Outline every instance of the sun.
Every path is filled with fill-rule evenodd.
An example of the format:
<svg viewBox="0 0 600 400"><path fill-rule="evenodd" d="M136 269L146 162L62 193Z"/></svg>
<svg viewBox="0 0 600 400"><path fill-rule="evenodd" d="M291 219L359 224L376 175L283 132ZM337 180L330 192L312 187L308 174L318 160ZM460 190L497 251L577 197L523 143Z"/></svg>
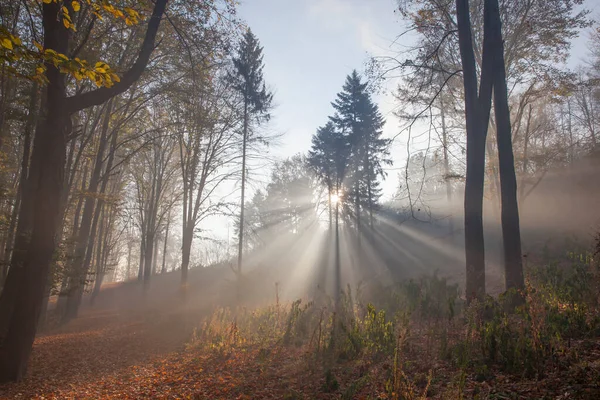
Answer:
<svg viewBox="0 0 600 400"><path fill-rule="evenodd" d="M331 193L330 196L330 201L332 204L336 204L339 200L340 202L340 196L336 193Z"/></svg>

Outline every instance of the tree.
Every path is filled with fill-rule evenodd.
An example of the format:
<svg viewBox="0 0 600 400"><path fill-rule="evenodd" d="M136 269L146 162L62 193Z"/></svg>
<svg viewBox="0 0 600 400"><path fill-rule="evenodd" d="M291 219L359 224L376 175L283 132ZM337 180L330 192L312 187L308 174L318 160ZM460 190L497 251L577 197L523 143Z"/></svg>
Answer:
<svg viewBox="0 0 600 400"><path fill-rule="evenodd" d="M483 298L485 291L485 265L483 219L482 213L483 205L485 165L485 146L491 102L493 65L490 61L491 52L489 39L484 39L483 56L481 79L478 85L468 0L456 0L456 8L460 53L463 73L467 143L467 153L464 210L466 273L466 295L468 300L475 298ZM486 17L486 28L489 28L489 21Z"/></svg>
<svg viewBox="0 0 600 400"><path fill-rule="evenodd" d="M276 162L271 173L270 181L263 190L257 190L252 199L247 205L245 214L246 224L245 228L247 248L254 250L261 248L267 248L274 243L283 240L295 241L309 230L316 221L316 213L317 205L314 201L317 189L315 177L305 157L301 153L284 160ZM290 249L281 246L286 253Z"/></svg>
<svg viewBox="0 0 600 400"><path fill-rule="evenodd" d="M359 241L361 226L361 208L367 208L369 215L369 221L371 228L373 224L373 211L380 193L377 180L378 177L384 177L383 165L390 164L388 148L390 143L389 139L381 138L384 121L377 107L372 101L367 89L367 83L363 81L355 69L347 78L341 92L337 94L337 99L332 103L335 113L330 119L334 125L344 136L348 142L349 154L348 162L350 166L344 179L348 179L349 193L343 193L353 200L353 218L356 225Z"/></svg>
<svg viewBox="0 0 600 400"><path fill-rule="evenodd" d="M467 298L481 298L485 292L485 260L483 242L483 224L482 211L484 179L485 139L491 105L491 93L493 88L501 183L502 223L505 263L506 289L516 288L520 289L524 287L521 253L521 246L517 196L517 190L507 93L503 44L501 29L500 13L497 0L484 0L484 32L482 58L481 80L478 91L468 1L457 0L456 4L460 51L463 68L463 74L465 97L465 112L467 123L467 170L465 192L465 244L467 271Z"/></svg>
<svg viewBox="0 0 600 400"><path fill-rule="evenodd" d="M41 122L36 130L27 182L23 189L22 204L19 214L20 228L17 233L7 284L15 288L11 296L9 291L3 290L0 302L11 302L13 305L6 336L0 349L0 381L20 380L24 375L35 335L37 321L40 313L50 265L54 253L64 174L68 120L73 113L104 102L128 89L140 76L148 63L162 16L168 0L158 0L155 4L138 58L117 84L105 79L103 83L109 86L68 97L65 75L61 70L60 63L53 63L50 58L44 63L46 84L44 96L45 107ZM80 7L78 2L66 4L63 10L61 2L55 1L42 4L43 48L47 53L62 55L69 54L71 18L66 21L56 16L63 16L66 8L68 15Z"/></svg>
<svg viewBox="0 0 600 400"><path fill-rule="evenodd" d="M189 105L195 118L191 119L192 124L182 125L177 135L181 171L183 180L182 268L182 286L187 285L187 276L193 239L197 228L203 219L220 211L223 205L221 201L214 201L212 197L218 186L232 176L230 166L240 158L234 153L239 143L235 136L236 113L233 107L230 88L219 76L207 76L205 82L196 92L197 99ZM208 73L218 74L217 70Z"/></svg>
<svg viewBox="0 0 600 400"><path fill-rule="evenodd" d="M505 290L515 289L520 290L525 288L522 260L520 227L515 166L512 143L512 135L506 76L504 52L504 45L502 34L500 12L498 0L486 0L484 12L489 11L489 18L484 22L489 24L490 48L494 53L492 70L493 78L493 98L495 115L499 165L502 213L501 213L505 271Z"/></svg>
<svg viewBox="0 0 600 400"><path fill-rule="evenodd" d="M506 179L511 180L511 156L506 145L506 131L511 129L511 152L515 143L525 143L524 157L531 155L526 133L524 142L516 142L515 138L528 123L523 120L532 114L524 112L533 102L542 101L548 92L555 90L555 83L565 80L565 73L555 66L565 61L570 47L570 40L589 24L586 10L576 11L575 5L581 3L566 0L538 1L512 0L491 4L486 0L462 2L443 2L421 0L412 2L399 2L401 13L410 19L413 29L419 34L419 44L408 60L388 58L388 74L395 70L412 71L399 93L401 97L417 108L410 123L424 115L433 120L432 108L451 103L439 117L448 121L449 117L462 125L454 110L466 113L467 151L467 171L471 172L466 182L466 201L474 214L470 217L465 214L465 220L471 221L466 228L467 244L467 265L484 275L484 256L472 256L483 244L483 236L477 219L479 198L485 187L486 173L480 176L477 164L485 165L485 151L489 155L487 168L490 191L494 200L501 200L501 186L505 187L505 193L512 191L511 184L501 178L500 167L502 163ZM491 61L489 43L491 37L497 37L494 30L490 31L491 20L495 24L496 15L503 25L503 49L502 59L505 85L497 81L498 86L511 88L506 108L500 100L497 106L499 113L508 114L509 120L494 115L497 124L490 125L489 140L486 127L476 128L481 122L489 125L490 121L480 122L473 121L492 114L487 111L487 94L491 79L486 76L498 61ZM479 150L481 135L474 141L468 138L477 130L485 131L483 138L483 154ZM503 213L517 215L506 196L502 207L511 207L514 211ZM459 104L464 95L465 106L451 107ZM441 145L447 150L448 145L446 136ZM518 263L513 254L508 264ZM499 147L503 147L503 156L499 156ZM478 286L484 288L484 280L480 280ZM463 76L463 83L458 79L460 72ZM478 97L484 105L476 104ZM498 166L494 159L498 153ZM496 129L504 129L501 135ZM490 15L490 6L495 11ZM535 182L530 189L537 187ZM468 282L469 292L472 285Z"/></svg>
<svg viewBox="0 0 600 400"><path fill-rule="evenodd" d="M255 35L248 29L239 44L236 55L233 59L233 66L228 78L233 90L238 93L241 99L243 109L242 122L242 157L240 214L238 242L238 253L237 274L241 275L243 259L245 194L247 152L252 128L270 119L270 110L273 97L272 93L266 87L263 76L263 60L262 49Z"/></svg>

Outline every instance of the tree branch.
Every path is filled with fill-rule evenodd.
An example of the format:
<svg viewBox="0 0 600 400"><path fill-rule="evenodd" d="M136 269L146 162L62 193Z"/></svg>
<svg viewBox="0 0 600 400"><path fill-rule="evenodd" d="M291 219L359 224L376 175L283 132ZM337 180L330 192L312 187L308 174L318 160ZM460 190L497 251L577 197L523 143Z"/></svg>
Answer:
<svg viewBox="0 0 600 400"><path fill-rule="evenodd" d="M127 90L134 82L138 80L144 71L149 61L151 55L154 49L155 40L168 0L157 0L152 14L149 21L144 40L137 59L130 69L121 77L121 81L115 84L111 88L104 87L85 93L66 98L66 108L68 113L71 114L95 105L101 104L107 101L111 98Z"/></svg>

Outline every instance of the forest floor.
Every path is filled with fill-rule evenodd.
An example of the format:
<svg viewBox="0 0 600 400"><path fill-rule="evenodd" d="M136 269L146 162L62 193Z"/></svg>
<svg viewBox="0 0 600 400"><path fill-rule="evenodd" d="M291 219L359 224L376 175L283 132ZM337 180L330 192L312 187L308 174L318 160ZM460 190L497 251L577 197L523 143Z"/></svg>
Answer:
<svg viewBox="0 0 600 400"><path fill-rule="evenodd" d="M139 399L143 398L236 399L332 399L422 398L541 399L600 399L600 340L572 341L560 360L549 360L542 376L512 375L493 370L460 373L455 366L432 355L427 326L413 326L411 335L414 339L403 356L403 368L398 368L392 356L368 357L336 362L326 370L323 363L314 361L307 345L291 347L280 342L262 343L242 343L227 349L212 349L194 345L194 321L199 321L199 316L163 310L132 314L109 309L99 310L88 308L75 320L65 326L49 330L38 337L35 342L28 375L22 382L0 386L0 399ZM393 379L399 380L394 391L391 383Z"/></svg>

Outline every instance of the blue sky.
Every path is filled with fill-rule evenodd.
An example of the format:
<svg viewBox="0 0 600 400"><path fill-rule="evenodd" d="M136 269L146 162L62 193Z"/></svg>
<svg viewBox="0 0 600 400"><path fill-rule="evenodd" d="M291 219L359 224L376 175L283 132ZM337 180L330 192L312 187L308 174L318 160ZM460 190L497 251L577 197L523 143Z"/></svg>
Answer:
<svg viewBox="0 0 600 400"><path fill-rule="evenodd" d="M311 137L318 127L324 124L332 111L331 103L341 88L347 75L355 68L361 73L370 54L383 54L397 34L402 31L402 23L394 12L395 0L245 0L240 6L239 15L258 37L264 48L265 79L275 93L275 107L269 129L283 134L280 145L272 152L279 157L286 157L301 152L306 152L310 147ZM393 103L390 96L380 96L377 100L387 121L384 133L392 136L398 124L390 113Z"/></svg>
<svg viewBox="0 0 600 400"><path fill-rule="evenodd" d="M265 79L275 93L275 108L272 113L273 118L266 130L283 135L278 146L271 150L271 157L278 159L286 158L300 152L304 153L310 148L311 138L316 129L325 123L332 112L331 102L340 90L347 75L354 69L362 71L370 55L384 55L390 52L390 46L398 34L406 30L406 25L394 11L396 0L243 0L238 10L240 16L256 34L264 48ZM407 154L406 135L402 135L394 142L391 150L395 165L388 169L388 176L383 185L384 198L392 196L398 184L398 172L403 169ZM387 122L383 134L390 138L399 132L399 123L392 114L392 110L399 106L388 91L375 98ZM569 67L573 68L582 62L587 54L587 36L585 32L574 42ZM214 235L227 238L228 226L233 233L232 221L221 216L207 220L205 225ZM267 180L270 172L266 167L253 172L249 198L253 191ZM585 7L592 10L592 14L600 19L600 6L596 0L586 0ZM396 43L394 50L398 50L398 46L410 45L410 37L405 37L401 43ZM413 140L410 151L426 146ZM415 137L428 128L416 126L414 130Z"/></svg>
<svg viewBox="0 0 600 400"><path fill-rule="evenodd" d="M256 34L264 48L265 78L269 86L274 90L276 107L273 112L273 119L268 129L283 135L281 144L271 152L278 159L309 150L311 137L318 127L324 124L332 111L330 103L341 89L346 77L354 68L361 72L369 55L383 55L390 51L390 46L397 35L405 30L406 25L394 11L397 0L244 0L239 7L239 15ZM388 178L384 185L384 196L391 196L397 184L397 171L402 168L406 158L405 138L398 138L391 149L396 166L389 170ZM389 93L377 96L376 100L387 121L383 134L390 137L398 133L400 125L391 112L398 105ZM584 34L573 43L570 65L571 69L581 63L587 53L587 34ZM592 10L592 16L600 17L600 9L595 0L586 0L585 7ZM410 37L406 37L397 45L410 44Z"/></svg>

